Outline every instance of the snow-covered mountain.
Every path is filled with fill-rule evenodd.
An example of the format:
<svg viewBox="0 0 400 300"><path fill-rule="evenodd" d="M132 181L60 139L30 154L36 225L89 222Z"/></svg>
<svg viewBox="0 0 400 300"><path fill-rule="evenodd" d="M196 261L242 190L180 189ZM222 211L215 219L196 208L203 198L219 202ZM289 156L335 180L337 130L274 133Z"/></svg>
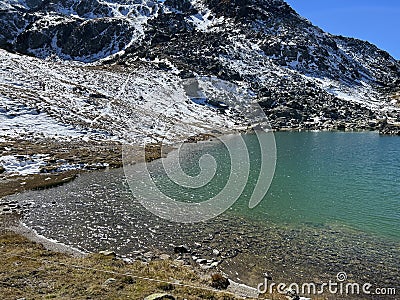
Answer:
<svg viewBox="0 0 400 300"><path fill-rule="evenodd" d="M194 134L216 129L229 129L246 124L235 110L222 110L218 107L191 99L182 87L182 81L188 78L218 78L243 89L261 104L274 128L347 129L364 128L396 133L400 122L400 63L386 52L367 42L326 33L300 16L282 0L157 0L63 0L59 1L17 0L2 0L0 4L0 48L1 63L0 88L0 112L2 136L53 135L42 127L62 126L65 130L56 130L74 138L125 139L141 142L155 136L164 137L189 133ZM225 89L222 84L215 89Z"/></svg>

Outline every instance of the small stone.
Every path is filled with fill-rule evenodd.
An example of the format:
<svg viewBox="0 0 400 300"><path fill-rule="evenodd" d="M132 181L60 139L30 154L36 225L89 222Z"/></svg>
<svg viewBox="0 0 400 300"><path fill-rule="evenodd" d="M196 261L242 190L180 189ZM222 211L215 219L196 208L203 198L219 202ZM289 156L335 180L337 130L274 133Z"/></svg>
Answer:
<svg viewBox="0 0 400 300"><path fill-rule="evenodd" d="M175 259L174 261L174 265L181 266L185 264L185 262L183 260L179 259Z"/></svg>
<svg viewBox="0 0 400 300"><path fill-rule="evenodd" d="M111 285L112 284L116 282L117 280L114 278L110 278L106 280L103 284L103 286Z"/></svg>
<svg viewBox="0 0 400 300"><path fill-rule="evenodd" d="M101 251L98 253L105 256L116 257L116 253L112 251L106 250L102 251Z"/></svg>
<svg viewBox="0 0 400 300"><path fill-rule="evenodd" d="M136 282L134 278L131 275L125 274L127 276L122 277L122 280L121 281L126 284L134 284Z"/></svg>
<svg viewBox="0 0 400 300"><path fill-rule="evenodd" d="M219 262L217 261L218 262L214 262L210 264L210 268L213 268L218 266Z"/></svg>
<svg viewBox="0 0 400 300"><path fill-rule="evenodd" d="M144 300L175 300L177 299L173 296L169 294L163 293L156 293L151 295L150 295L144 298Z"/></svg>
<svg viewBox="0 0 400 300"><path fill-rule="evenodd" d="M150 251L145 253L144 252L143 257L150 259L154 257L154 256L153 252Z"/></svg>
<svg viewBox="0 0 400 300"><path fill-rule="evenodd" d="M175 246L174 248L174 252L176 253L180 253L180 254L184 253L188 253L189 252L189 248L185 245L178 245L180 246Z"/></svg>
<svg viewBox="0 0 400 300"><path fill-rule="evenodd" d="M212 255L219 256L220 255L220 251L216 249L213 249L212 253L214 254Z"/></svg>
<svg viewBox="0 0 400 300"><path fill-rule="evenodd" d="M196 260L196 263L200 264L204 264L208 262L207 261L206 259L202 259L200 258Z"/></svg>
<svg viewBox="0 0 400 300"><path fill-rule="evenodd" d="M169 260L171 258L170 255L166 254L162 254L158 257L162 260Z"/></svg>

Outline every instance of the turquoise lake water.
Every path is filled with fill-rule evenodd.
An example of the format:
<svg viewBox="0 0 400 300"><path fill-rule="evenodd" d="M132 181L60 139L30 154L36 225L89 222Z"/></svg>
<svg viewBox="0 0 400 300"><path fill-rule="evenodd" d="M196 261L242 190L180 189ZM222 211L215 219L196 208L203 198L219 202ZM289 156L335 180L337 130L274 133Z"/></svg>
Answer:
<svg viewBox="0 0 400 300"><path fill-rule="evenodd" d="M11 201L16 201L29 208L20 220L41 235L88 252L93 252L108 249L128 258L135 258L134 250L159 251L175 255L173 245L187 244L197 257L218 261L221 270L239 282L255 286L263 280L264 272L268 271L275 280L286 282L312 282L316 279L325 282L334 278L339 271L346 271L354 282L371 282L380 287L399 287L400 227L400 137L382 136L373 132L284 132L275 134L277 157L275 176L266 195L259 205L252 209L247 206L258 178L261 157L259 144L254 134L234 135L228 138L245 140L250 158L250 173L243 192L232 207L216 218L194 224L175 223L158 217L146 210L135 195L137 191L130 190L124 169L113 169L82 174L72 182L55 188L25 192L7 197ZM162 169L162 160L157 160L147 165L159 189L176 200L186 202L204 202L219 193L225 186L231 172L230 155L223 143L213 140L204 142L184 144L180 152L174 151L169 154L167 159L179 153L180 165L187 174L194 176L200 173L199 158L205 154L211 154L216 162L216 173L210 182L202 187L191 189L185 188L172 182ZM218 249L222 255L217 258L210 253L211 249ZM361 296L353 299L393 299L393 297L368 298ZM239 172L244 172L247 163L244 158ZM127 168L133 170L144 165L137 164ZM338 299L334 296L325 299ZM136 177L140 184L141 177Z"/></svg>
<svg viewBox="0 0 400 300"><path fill-rule="evenodd" d="M242 195L229 212L252 219L271 221L275 223L294 224L302 223L316 225L333 225L344 226L396 240L400 240L400 137L382 136L374 132L279 132L275 134L277 150L277 158L276 171L271 187L261 203L254 209L248 209L248 202L258 177L260 154L260 150L256 136L251 134L243 135L250 153L251 169L248 183ZM210 184L198 189L188 190L172 183L166 177L154 171L154 177L165 193L182 201L203 201L217 194L226 183L230 170L229 154L222 143L215 143L214 146L197 147L189 146L181 152L181 162L185 171L191 175L199 174L198 158L206 153L210 154L216 159L218 167L216 175Z"/></svg>

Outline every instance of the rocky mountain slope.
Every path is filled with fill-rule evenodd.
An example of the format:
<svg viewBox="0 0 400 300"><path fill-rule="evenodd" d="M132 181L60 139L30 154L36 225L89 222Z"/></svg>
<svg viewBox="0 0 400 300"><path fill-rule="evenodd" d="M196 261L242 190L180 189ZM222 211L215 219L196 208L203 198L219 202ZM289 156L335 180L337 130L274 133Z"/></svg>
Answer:
<svg viewBox="0 0 400 300"><path fill-rule="evenodd" d="M2 136L19 136L24 133L53 136L46 124L64 127L56 130L73 138L122 139L142 142L151 137L179 136L185 133L195 134L215 129L239 127L246 124L233 109L226 110L211 104L207 94L200 102L186 93L180 83L187 78L217 78L241 88L263 107L273 127L277 129L376 129L386 133L398 133L400 120L400 102L398 96L400 81L400 63L386 52L367 42L326 33L300 16L283 0L191 0L92 0L88 1L68 0L55 1L21 0L1 0L0 5L0 46L5 50L0 52L2 65L0 81ZM224 90L223 84L215 89Z"/></svg>

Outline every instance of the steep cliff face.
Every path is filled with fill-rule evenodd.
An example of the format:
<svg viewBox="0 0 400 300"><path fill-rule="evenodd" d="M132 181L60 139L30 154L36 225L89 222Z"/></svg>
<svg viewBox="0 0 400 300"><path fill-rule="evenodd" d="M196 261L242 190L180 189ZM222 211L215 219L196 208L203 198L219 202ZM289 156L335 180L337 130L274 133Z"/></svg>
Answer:
<svg viewBox="0 0 400 300"><path fill-rule="evenodd" d="M2 0L0 4L0 46L6 49L42 58L53 57L90 63L100 61L104 64L134 66L138 60L144 61L168 75L173 71L180 79L195 76L212 76L244 86L254 93L275 128L365 128L384 129L389 124L400 122L398 98L393 97L400 83L400 63L386 52L367 42L326 33L297 14L288 4L281 0L191 0L132 0L82 1L74 0L48 1L26 0Z"/></svg>
<svg viewBox="0 0 400 300"><path fill-rule="evenodd" d="M138 4L106 2L93 0L89 1L78 1L64 0L55 2L47 1L3 1L1 8L2 13L1 24L2 33L0 37L0 43L4 46L25 54L32 54L42 58L52 55L56 55L64 59L71 59L89 62L104 58L125 48L133 41L140 38L142 31L142 24L151 13L152 8Z"/></svg>
<svg viewBox="0 0 400 300"><path fill-rule="evenodd" d="M192 73L216 76L225 80L245 83L256 93L275 128L290 127L324 127L321 123L328 128L334 123L349 123L338 125L353 128L367 128L367 119L378 119L387 116L393 120L398 120L398 103L387 97L387 93L394 90L398 83L400 72L400 64L387 53L364 41L336 36L324 32L300 16L283 1L257 1L253 0L231 1L166 1L164 9L155 17L147 21L144 38L139 46L133 46L118 60L125 63L138 56L150 60L163 57L184 72L185 76Z"/></svg>

